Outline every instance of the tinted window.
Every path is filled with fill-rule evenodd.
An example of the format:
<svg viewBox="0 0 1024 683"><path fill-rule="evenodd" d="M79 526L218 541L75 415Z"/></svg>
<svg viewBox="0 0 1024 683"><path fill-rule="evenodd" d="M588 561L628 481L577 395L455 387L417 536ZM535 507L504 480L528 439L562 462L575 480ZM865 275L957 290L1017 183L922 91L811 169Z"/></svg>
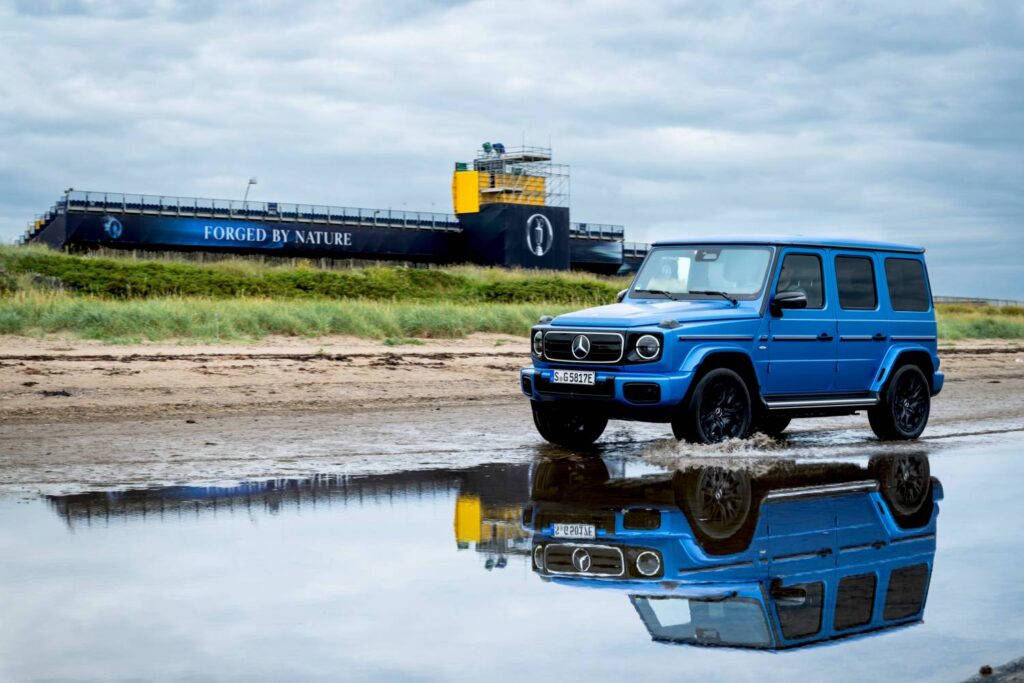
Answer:
<svg viewBox="0 0 1024 683"><path fill-rule="evenodd" d="M874 309L877 304L877 295L872 261L868 258L860 257L838 256L835 262L840 306L844 309Z"/></svg>
<svg viewBox="0 0 1024 683"><path fill-rule="evenodd" d="M876 577L873 573L855 576L845 577L840 581L835 609L834 626L836 630L843 630L868 624L871 620L876 587Z"/></svg>
<svg viewBox="0 0 1024 683"><path fill-rule="evenodd" d="M902 311L927 311L930 306L929 297L922 263L916 259L894 258L887 258L885 262L885 270L888 290L893 310Z"/></svg>
<svg viewBox="0 0 1024 683"><path fill-rule="evenodd" d="M784 637L790 640L814 635L820 631L823 601L823 584L820 582L811 584L800 584L788 587L784 590L789 591L796 589L805 590L806 596L801 604L785 604L784 600L777 601L777 611L782 632Z"/></svg>
<svg viewBox="0 0 1024 683"><path fill-rule="evenodd" d="M775 293L798 291L804 292L808 301L807 308L822 308L824 304L822 266L820 257L809 254L787 254L784 259Z"/></svg>
<svg viewBox="0 0 1024 683"><path fill-rule="evenodd" d="M927 565L920 564L901 568L894 570L890 576L883 616L885 620L890 620L906 618L918 614L922 609L927 580Z"/></svg>

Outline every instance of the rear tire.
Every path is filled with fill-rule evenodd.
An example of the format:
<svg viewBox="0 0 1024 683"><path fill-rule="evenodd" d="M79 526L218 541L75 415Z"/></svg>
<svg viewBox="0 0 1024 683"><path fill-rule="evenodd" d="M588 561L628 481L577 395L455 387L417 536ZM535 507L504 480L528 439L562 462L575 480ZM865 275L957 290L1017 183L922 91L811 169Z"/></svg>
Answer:
<svg viewBox="0 0 1024 683"><path fill-rule="evenodd" d="M584 449L592 445L601 435L607 426L608 418L604 415L589 413L577 408L570 408L555 404L532 402L532 410L535 425L540 435L548 442L571 449Z"/></svg>
<svg viewBox="0 0 1024 683"><path fill-rule="evenodd" d="M785 431L791 422L791 418L787 417L764 417L756 424L755 431L771 437L778 437Z"/></svg>
<svg viewBox="0 0 1024 683"><path fill-rule="evenodd" d="M752 410L750 395L744 380L734 371L724 368L717 368L710 371L699 380L681 414L672 421L673 434L678 439L696 443L708 444L720 442L732 438L746 438L751 430Z"/></svg>
<svg viewBox="0 0 1024 683"><path fill-rule="evenodd" d="M924 431L930 412L930 387L924 374L918 366L907 364L897 369L883 391L878 404L868 410L869 424L879 440L907 440L916 439Z"/></svg>
<svg viewBox="0 0 1024 683"><path fill-rule="evenodd" d="M880 491L898 525L902 528L917 528L925 525L930 521L933 510L933 495L928 457L922 453L878 457L871 462L870 466L879 483Z"/></svg>
<svg viewBox="0 0 1024 683"><path fill-rule="evenodd" d="M758 504L751 477L746 470L723 467L703 467L698 469L677 473L673 480L676 502L687 518L699 544L708 553L714 555L725 555L740 552L749 546L756 523Z"/></svg>

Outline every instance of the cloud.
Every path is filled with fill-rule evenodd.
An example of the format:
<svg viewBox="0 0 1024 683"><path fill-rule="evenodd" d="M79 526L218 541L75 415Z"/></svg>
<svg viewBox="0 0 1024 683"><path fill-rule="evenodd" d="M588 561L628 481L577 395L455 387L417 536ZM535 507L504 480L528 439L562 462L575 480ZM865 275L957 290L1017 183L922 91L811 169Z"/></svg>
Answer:
<svg viewBox="0 0 1024 683"><path fill-rule="evenodd" d="M256 199L448 211L451 162L468 159L482 140L552 142L559 160L573 165L572 208L576 220L624 223L632 240L731 232L842 233L926 244L937 292L1024 298L1024 260L1014 248L1024 220L1024 12L1013 2L816 3L808 2L575 3L519 2L190 2L0 1L0 198L0 239L10 240L65 188L226 197L240 196L250 175L259 176Z"/></svg>

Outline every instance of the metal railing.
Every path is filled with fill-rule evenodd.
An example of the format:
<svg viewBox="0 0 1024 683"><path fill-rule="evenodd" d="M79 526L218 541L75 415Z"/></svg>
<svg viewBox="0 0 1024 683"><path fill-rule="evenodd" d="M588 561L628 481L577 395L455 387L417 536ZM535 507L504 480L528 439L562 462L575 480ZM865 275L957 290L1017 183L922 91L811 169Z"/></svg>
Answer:
<svg viewBox="0 0 1024 683"><path fill-rule="evenodd" d="M624 257L628 257L641 258L647 255L650 250L650 244L634 242L624 242L623 247L623 251Z"/></svg>
<svg viewBox="0 0 1024 683"><path fill-rule="evenodd" d="M946 296L933 296L934 303L949 304L963 304L979 306L990 306L994 307L1017 306L1024 307L1024 301L1020 300L1006 299L998 299L974 297Z"/></svg>
<svg viewBox="0 0 1024 683"><path fill-rule="evenodd" d="M575 223L570 223L570 236L594 239L616 239L621 240L624 236L625 231L624 226L620 225L595 223L586 223L579 222Z"/></svg>
<svg viewBox="0 0 1024 683"><path fill-rule="evenodd" d="M288 203L247 201L84 191L72 191L59 201L56 207L58 211L81 212L116 212L130 214L162 215L196 217L224 218L242 220L268 220L276 222L315 223L452 231L460 230L455 214Z"/></svg>

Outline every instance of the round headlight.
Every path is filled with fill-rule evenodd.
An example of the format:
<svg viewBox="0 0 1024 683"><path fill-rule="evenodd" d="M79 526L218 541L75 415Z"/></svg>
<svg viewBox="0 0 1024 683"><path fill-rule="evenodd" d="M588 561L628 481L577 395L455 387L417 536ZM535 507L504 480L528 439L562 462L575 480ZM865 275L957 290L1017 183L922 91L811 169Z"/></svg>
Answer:
<svg viewBox="0 0 1024 683"><path fill-rule="evenodd" d="M652 335L643 335L636 341L636 352L639 357L645 360L652 360L657 357L660 351L660 342L658 338Z"/></svg>
<svg viewBox="0 0 1024 683"><path fill-rule="evenodd" d="M538 330L533 337L533 341L532 345L534 354L539 357L543 355L543 332Z"/></svg>
<svg viewBox="0 0 1024 683"><path fill-rule="evenodd" d="M653 576L659 573L661 569L661 560L657 553L649 551L644 551L639 554L636 559L636 567L638 572L645 576Z"/></svg>

